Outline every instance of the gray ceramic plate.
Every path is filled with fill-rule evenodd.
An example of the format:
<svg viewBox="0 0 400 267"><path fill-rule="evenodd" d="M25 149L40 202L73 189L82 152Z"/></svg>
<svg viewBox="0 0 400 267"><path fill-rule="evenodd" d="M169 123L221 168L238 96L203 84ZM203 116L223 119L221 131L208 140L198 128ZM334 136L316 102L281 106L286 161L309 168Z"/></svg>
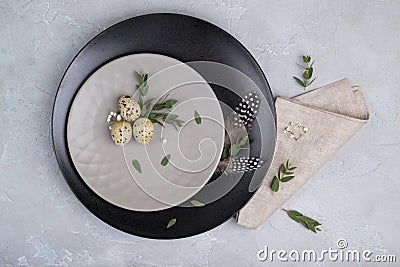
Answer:
<svg viewBox="0 0 400 267"><path fill-rule="evenodd" d="M136 54L119 58L106 64L92 74L84 83L78 92L72 104L68 120L67 131L68 148L75 167L86 184L98 195L110 203L123 208L136 211L154 211L166 209L184 202L199 191L211 177L219 161L223 146L224 133L223 124L223 116L220 105L213 91L205 80L197 72L187 65L173 58L155 54ZM137 99L135 92L137 83L136 72L149 73L149 92L146 99L159 98L168 94L170 98L179 100L173 113L186 122L178 132L171 124L165 127L155 124L155 134L151 142L145 146L139 144L133 139L121 149L112 142L106 119L109 111L117 111L119 97L123 95L132 95ZM140 174L132 165L132 160L139 160L142 169ZM171 154L170 163L163 167L160 162L167 154ZM202 122L199 126L194 120L195 109L201 116ZM161 142L164 138L166 143Z"/></svg>

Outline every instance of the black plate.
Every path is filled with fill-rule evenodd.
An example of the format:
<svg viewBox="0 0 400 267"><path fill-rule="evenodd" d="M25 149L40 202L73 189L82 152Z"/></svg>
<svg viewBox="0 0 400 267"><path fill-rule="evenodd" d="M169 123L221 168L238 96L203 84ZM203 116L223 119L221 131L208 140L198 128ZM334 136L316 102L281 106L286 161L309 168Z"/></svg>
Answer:
<svg viewBox="0 0 400 267"><path fill-rule="evenodd" d="M220 199L201 208L174 207L166 210L154 212L136 212L117 207L104 200L97 195L86 185L77 172L69 155L66 135L67 121L69 110L75 96L81 85L93 72L106 63L121 56L138 53L152 53L161 54L172 57L184 62L196 61L200 60L224 63L241 71L253 80L267 100L275 123L275 112L272 95L266 79L258 64L248 51L233 37L218 27L202 20L188 16L175 14L149 14L125 20L105 30L94 38L78 53L69 66L62 79L56 96L53 110L52 127L53 141L56 157L66 181L79 200L96 216L110 225L123 231L143 237L165 239L186 237L201 233L211 229L226 221L246 204L254 193L249 191L250 182L260 184L264 176L253 178L253 172L247 172L231 191ZM211 85L217 97L232 106L237 104L238 98L222 88ZM261 136L257 123L250 137L252 141L251 148L251 155L260 155ZM273 139L263 141L274 142L269 147L269 151L264 164L268 169L272 160L275 141L275 135ZM171 218L177 218L177 223L172 227L166 230L166 225Z"/></svg>

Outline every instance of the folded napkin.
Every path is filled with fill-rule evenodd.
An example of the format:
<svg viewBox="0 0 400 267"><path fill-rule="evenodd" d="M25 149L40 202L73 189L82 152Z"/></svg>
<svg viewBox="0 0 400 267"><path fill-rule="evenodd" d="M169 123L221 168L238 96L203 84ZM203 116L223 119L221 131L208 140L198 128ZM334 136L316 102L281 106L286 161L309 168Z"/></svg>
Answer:
<svg viewBox="0 0 400 267"><path fill-rule="evenodd" d="M369 114L364 97L358 86L352 87L347 79L344 79L290 99L278 97L275 102L277 118L277 140L274 158L270 169L262 184L251 200L247 204L236 216L238 224L248 228L256 228L262 224L313 176L321 167L327 161L354 135L365 125L369 118ZM274 195L271 189L272 178L276 175L281 164L289 159L293 166L299 167L295 170L295 178L283 184Z"/></svg>

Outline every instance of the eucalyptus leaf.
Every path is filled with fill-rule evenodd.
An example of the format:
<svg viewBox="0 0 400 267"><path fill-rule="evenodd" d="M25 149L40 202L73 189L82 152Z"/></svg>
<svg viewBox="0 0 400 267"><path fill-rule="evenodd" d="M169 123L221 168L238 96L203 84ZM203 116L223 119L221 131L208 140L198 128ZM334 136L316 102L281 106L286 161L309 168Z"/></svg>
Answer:
<svg viewBox="0 0 400 267"><path fill-rule="evenodd" d="M162 166L166 166L169 162L171 155L172 154L169 154L167 155L162 159L161 164Z"/></svg>
<svg viewBox="0 0 400 267"><path fill-rule="evenodd" d="M311 56L309 55L305 55L303 56L303 60L305 63L309 63L311 60Z"/></svg>
<svg viewBox="0 0 400 267"><path fill-rule="evenodd" d="M141 168L140 164L138 160L132 160L132 164L135 169L140 173L141 173Z"/></svg>
<svg viewBox="0 0 400 267"><path fill-rule="evenodd" d="M280 167L280 172L282 172L282 174L285 174L286 170L285 166L283 165L285 164L281 164Z"/></svg>
<svg viewBox="0 0 400 267"><path fill-rule="evenodd" d="M311 70L307 69L306 70L303 74L303 76L306 80L310 79L311 75L310 71Z"/></svg>
<svg viewBox="0 0 400 267"><path fill-rule="evenodd" d="M161 110L164 109L164 104L157 103L153 106L152 110L155 111Z"/></svg>
<svg viewBox="0 0 400 267"><path fill-rule="evenodd" d="M191 204L196 207L201 207L205 206L205 204L197 200L191 200Z"/></svg>
<svg viewBox="0 0 400 267"><path fill-rule="evenodd" d="M142 86L141 89L142 95L145 96L147 95L149 88L146 84L145 86Z"/></svg>
<svg viewBox="0 0 400 267"><path fill-rule="evenodd" d="M277 192L279 189L279 181L277 177L275 176L272 181L272 183L271 188L273 192Z"/></svg>
<svg viewBox="0 0 400 267"><path fill-rule="evenodd" d="M195 110L194 113L194 117L197 124L200 125L202 121L200 114Z"/></svg>
<svg viewBox="0 0 400 267"><path fill-rule="evenodd" d="M168 108L172 108L175 103L177 103L177 100L172 99L170 100L169 100L165 102L165 107Z"/></svg>
<svg viewBox="0 0 400 267"><path fill-rule="evenodd" d="M282 182L287 182L293 179L295 177L293 176L286 176L282 178L281 181Z"/></svg>
<svg viewBox="0 0 400 267"><path fill-rule="evenodd" d="M248 137L246 134L246 136L242 138L239 142L239 145L240 147L245 145L248 141Z"/></svg>
<svg viewBox="0 0 400 267"><path fill-rule="evenodd" d="M298 217L297 219L296 215L291 214L289 210L288 215L291 219L292 219L297 222L299 222Z"/></svg>
<svg viewBox="0 0 400 267"><path fill-rule="evenodd" d="M178 221L177 220L176 218L172 218L168 223L167 225L167 229L173 226L174 225L176 225L174 224Z"/></svg>
<svg viewBox="0 0 400 267"><path fill-rule="evenodd" d="M162 126L163 127L165 126L159 121L154 119L150 119L150 121L153 121L151 122L156 123Z"/></svg>
<svg viewBox="0 0 400 267"><path fill-rule="evenodd" d="M303 216L303 214L295 210L290 210L289 209L288 214L290 214L294 216Z"/></svg>
<svg viewBox="0 0 400 267"><path fill-rule="evenodd" d="M175 120L179 117L177 116L179 115L170 113L167 118L171 120Z"/></svg>
<svg viewBox="0 0 400 267"><path fill-rule="evenodd" d="M305 85L302 80L301 80L298 78L294 76L293 77L297 82L299 84L303 87L305 87Z"/></svg>
<svg viewBox="0 0 400 267"><path fill-rule="evenodd" d="M223 150L221 157L220 161L221 160L224 160L229 157L229 148L225 147Z"/></svg>
<svg viewBox="0 0 400 267"><path fill-rule="evenodd" d="M239 148L237 144L232 144L230 149L229 150L229 154L232 156L234 156L238 154L239 150Z"/></svg>
<svg viewBox="0 0 400 267"><path fill-rule="evenodd" d="M146 116L144 115L148 112L147 111L146 105L143 105L141 109L141 116Z"/></svg>

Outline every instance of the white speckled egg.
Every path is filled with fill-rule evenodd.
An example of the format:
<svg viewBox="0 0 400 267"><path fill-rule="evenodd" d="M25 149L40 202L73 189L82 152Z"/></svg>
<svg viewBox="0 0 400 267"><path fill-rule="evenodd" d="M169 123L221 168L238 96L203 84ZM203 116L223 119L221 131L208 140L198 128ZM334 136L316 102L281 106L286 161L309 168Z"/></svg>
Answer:
<svg viewBox="0 0 400 267"><path fill-rule="evenodd" d="M114 124L111 129L111 135L112 139L116 145L121 146L123 146L131 140L132 136L132 127L130 123L125 121L119 121L115 123Z"/></svg>
<svg viewBox="0 0 400 267"><path fill-rule="evenodd" d="M137 101L136 101L130 96L121 96L119 100L119 107L120 113L123 119L129 122L132 122L139 118L141 113L141 109L140 106Z"/></svg>
<svg viewBox="0 0 400 267"><path fill-rule="evenodd" d="M152 122L147 118L142 117L136 120L133 125L133 135L136 141L140 144L148 144L151 140L153 138L154 132L154 127Z"/></svg>

